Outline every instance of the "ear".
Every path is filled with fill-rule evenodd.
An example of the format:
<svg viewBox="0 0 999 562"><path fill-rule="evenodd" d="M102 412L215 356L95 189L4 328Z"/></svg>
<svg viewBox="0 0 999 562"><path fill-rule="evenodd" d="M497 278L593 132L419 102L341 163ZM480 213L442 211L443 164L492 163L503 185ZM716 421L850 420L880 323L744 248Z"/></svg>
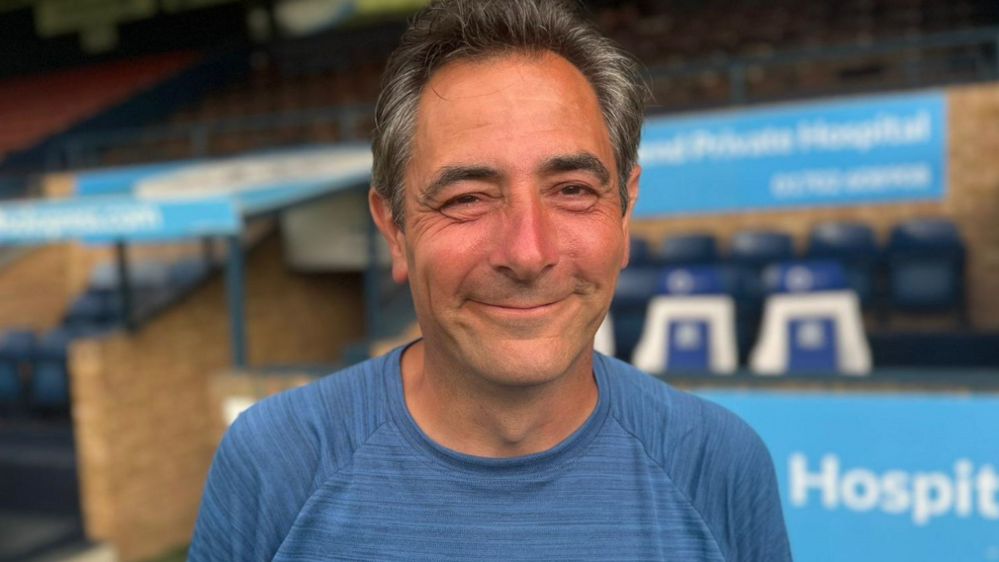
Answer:
<svg viewBox="0 0 999 562"><path fill-rule="evenodd" d="M405 248L405 232L395 223L390 202L381 197L373 187L369 191L369 208L375 224L385 239L391 252L392 262L392 277L395 282L401 284L407 281L408 275L408 266Z"/></svg>
<svg viewBox="0 0 999 562"><path fill-rule="evenodd" d="M628 265L630 254L630 227L634 209L638 199L639 191L639 183L641 172L641 167L637 164L635 164L627 182L628 202L628 206L623 218L622 225L625 244L621 267L623 269Z"/></svg>

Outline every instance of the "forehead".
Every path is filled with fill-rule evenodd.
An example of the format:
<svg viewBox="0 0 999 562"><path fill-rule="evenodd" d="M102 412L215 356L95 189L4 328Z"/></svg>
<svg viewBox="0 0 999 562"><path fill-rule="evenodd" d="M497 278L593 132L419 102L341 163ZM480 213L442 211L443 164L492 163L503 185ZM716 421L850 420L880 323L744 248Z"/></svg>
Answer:
<svg viewBox="0 0 999 562"><path fill-rule="evenodd" d="M478 60L461 60L445 65L434 74L421 95L414 134L413 156L408 173L433 172L427 168L458 163L475 163L499 166L524 166L538 162L553 154L588 152L596 155L610 171L614 165L609 137L594 89L582 73L566 59L552 53L510 54Z"/></svg>

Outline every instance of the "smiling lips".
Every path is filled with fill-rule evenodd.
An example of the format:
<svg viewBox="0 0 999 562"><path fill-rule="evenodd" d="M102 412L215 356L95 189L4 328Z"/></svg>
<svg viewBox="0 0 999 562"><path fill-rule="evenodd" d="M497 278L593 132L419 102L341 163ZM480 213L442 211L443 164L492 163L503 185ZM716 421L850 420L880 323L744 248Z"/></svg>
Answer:
<svg viewBox="0 0 999 562"><path fill-rule="evenodd" d="M536 318L550 314L555 308L558 305L566 300L566 297L553 300L548 300L537 303L508 302L496 303L477 301L471 301L480 307L489 315L507 318L519 318L523 319Z"/></svg>
<svg viewBox="0 0 999 562"><path fill-rule="evenodd" d="M554 301L537 304L497 304L481 302L480 304L494 308L515 311L527 311L543 309L558 303L562 299Z"/></svg>

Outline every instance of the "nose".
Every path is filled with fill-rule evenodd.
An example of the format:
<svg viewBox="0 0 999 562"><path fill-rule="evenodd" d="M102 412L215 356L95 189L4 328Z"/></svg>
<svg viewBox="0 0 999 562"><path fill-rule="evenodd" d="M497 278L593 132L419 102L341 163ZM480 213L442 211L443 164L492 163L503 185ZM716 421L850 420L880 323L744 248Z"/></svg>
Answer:
<svg viewBox="0 0 999 562"><path fill-rule="evenodd" d="M510 278L519 282L529 282L541 276L558 262L559 258L557 225L538 193L511 199L498 226L496 238L493 242L492 265Z"/></svg>

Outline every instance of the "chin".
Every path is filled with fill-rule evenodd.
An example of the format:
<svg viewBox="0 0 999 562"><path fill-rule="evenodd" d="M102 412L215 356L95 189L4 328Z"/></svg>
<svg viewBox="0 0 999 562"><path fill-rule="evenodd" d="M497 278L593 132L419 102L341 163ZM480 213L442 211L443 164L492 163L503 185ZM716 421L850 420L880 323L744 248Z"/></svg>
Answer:
<svg viewBox="0 0 999 562"><path fill-rule="evenodd" d="M592 353L592 344L583 347L566 345L566 341L554 343L546 338L536 340L507 340L485 344L478 342L470 351L469 363L485 378L495 384L511 386L533 386L545 384L558 379L567 374L580 365L580 360L587 352Z"/></svg>

